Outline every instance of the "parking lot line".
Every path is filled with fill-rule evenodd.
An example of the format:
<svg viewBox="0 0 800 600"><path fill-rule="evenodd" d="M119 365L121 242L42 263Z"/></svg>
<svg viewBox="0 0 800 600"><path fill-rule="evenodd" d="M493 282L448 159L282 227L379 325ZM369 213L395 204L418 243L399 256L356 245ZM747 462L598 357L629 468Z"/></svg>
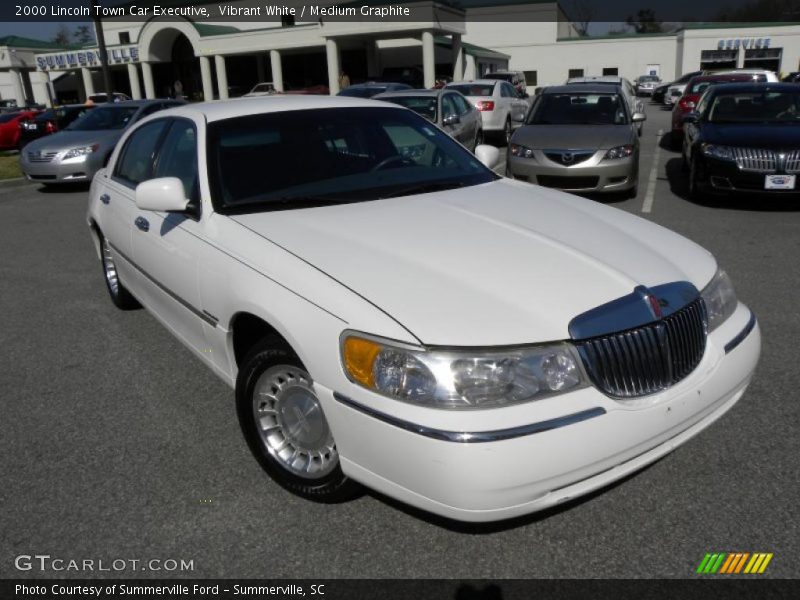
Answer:
<svg viewBox="0 0 800 600"><path fill-rule="evenodd" d="M656 136L656 146L653 157L653 161L648 180L647 188L641 211L644 213L651 213L654 202L654 196L657 177L657 173L659 165L660 151L660 140L664 133L663 129L660 128Z"/></svg>

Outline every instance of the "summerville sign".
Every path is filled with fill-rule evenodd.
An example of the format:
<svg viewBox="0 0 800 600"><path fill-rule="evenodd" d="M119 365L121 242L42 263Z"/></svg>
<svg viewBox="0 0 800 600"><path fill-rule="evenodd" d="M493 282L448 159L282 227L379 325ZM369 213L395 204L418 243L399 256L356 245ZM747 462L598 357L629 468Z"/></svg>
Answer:
<svg viewBox="0 0 800 600"><path fill-rule="evenodd" d="M38 55L36 56L38 70L58 70L84 67L99 66L101 62L101 55L99 50L87 50L70 52ZM139 52L136 46L109 49L107 53L109 64L134 63L139 61Z"/></svg>

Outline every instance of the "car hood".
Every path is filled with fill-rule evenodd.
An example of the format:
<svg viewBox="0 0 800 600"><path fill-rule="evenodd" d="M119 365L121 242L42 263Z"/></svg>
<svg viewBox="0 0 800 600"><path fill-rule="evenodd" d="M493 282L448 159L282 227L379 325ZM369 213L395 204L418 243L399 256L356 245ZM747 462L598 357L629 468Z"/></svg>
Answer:
<svg viewBox="0 0 800 600"><path fill-rule="evenodd" d="M65 150L77 147L91 145L96 143L101 145L101 147L113 146L120 138L125 130L78 131L65 130L39 139L29 144L25 147L26 152L37 151L48 152Z"/></svg>
<svg viewBox="0 0 800 600"><path fill-rule="evenodd" d="M703 141L722 145L774 149L796 149L800 144L800 125L783 124L723 124L703 123Z"/></svg>
<svg viewBox="0 0 800 600"><path fill-rule="evenodd" d="M637 285L651 286L672 281L690 281L700 290L713 276L716 266L714 257L691 241L645 220L589 200L519 182L502 180L464 189L328 207L236 215L232 219L332 277L395 319L422 343L431 345L490 346L568 339L568 325L573 316L632 292ZM324 306L324 298L311 299Z"/></svg>
<svg viewBox="0 0 800 600"><path fill-rule="evenodd" d="M517 130L513 137L513 142L534 149L605 149L625 144L632 143L633 133L630 125L526 125Z"/></svg>

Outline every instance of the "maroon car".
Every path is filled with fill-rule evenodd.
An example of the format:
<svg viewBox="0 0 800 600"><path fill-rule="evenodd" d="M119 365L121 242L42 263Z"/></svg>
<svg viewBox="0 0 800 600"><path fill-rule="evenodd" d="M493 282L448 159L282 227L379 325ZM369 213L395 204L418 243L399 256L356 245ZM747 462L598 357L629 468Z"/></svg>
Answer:
<svg viewBox="0 0 800 600"><path fill-rule="evenodd" d="M682 97L674 104L672 114L672 133L670 141L673 149L680 149L683 137L683 119L684 115L695 110L696 105L705 90L711 85L723 83L766 82L766 76L740 73L731 73L727 74L712 74L696 76L689 80Z"/></svg>

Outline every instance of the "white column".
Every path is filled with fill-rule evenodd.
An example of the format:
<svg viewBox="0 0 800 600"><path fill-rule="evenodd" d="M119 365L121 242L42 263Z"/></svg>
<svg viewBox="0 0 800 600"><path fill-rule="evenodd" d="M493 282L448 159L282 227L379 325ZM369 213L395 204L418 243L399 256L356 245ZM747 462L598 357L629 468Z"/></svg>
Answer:
<svg viewBox="0 0 800 600"><path fill-rule="evenodd" d="M214 97L211 72L210 63L210 59L204 55L199 57L204 100L207 101L212 101Z"/></svg>
<svg viewBox="0 0 800 600"><path fill-rule="evenodd" d="M156 98L155 86L154 83L151 64L143 61L141 64L144 86L145 97L148 99L152 99Z"/></svg>
<svg viewBox="0 0 800 600"><path fill-rule="evenodd" d="M24 87L22 82L20 69L14 68L9 70L12 76L12 84L14 91L14 95L18 106L24 106L26 102Z"/></svg>
<svg viewBox="0 0 800 600"><path fill-rule="evenodd" d="M464 78L467 80L473 80L477 78L477 69L474 57L475 56L467 54L465 63L466 65Z"/></svg>
<svg viewBox="0 0 800 600"><path fill-rule="evenodd" d="M326 39L326 46L327 63L330 95L336 95L340 90L339 82L340 72L341 74L339 59L338 45L336 41L332 39Z"/></svg>
<svg viewBox="0 0 800 600"><path fill-rule="evenodd" d="M270 50L270 57L272 77L272 81L277 92L283 92L284 88L282 70L282 64L280 52L276 50Z"/></svg>
<svg viewBox="0 0 800 600"><path fill-rule="evenodd" d="M225 57L221 55L215 55L215 61L218 89L218 95L219 99L228 99L228 86Z"/></svg>
<svg viewBox="0 0 800 600"><path fill-rule="evenodd" d="M265 82L266 78L266 70L265 55L261 53L256 55L257 71L257 83Z"/></svg>
<svg viewBox="0 0 800 600"><path fill-rule="evenodd" d="M434 44L434 40L433 33L429 31L424 31L422 35L423 65L424 87L429 89L434 87L435 83L435 67Z"/></svg>
<svg viewBox="0 0 800 600"><path fill-rule="evenodd" d="M367 73L369 79L375 79L379 78L381 71L380 58L378 45L376 40L369 40L366 47Z"/></svg>
<svg viewBox="0 0 800 600"><path fill-rule="evenodd" d="M464 56L462 46L461 34L453 34L452 37L453 65L453 81L462 81L464 74Z"/></svg>
<svg viewBox="0 0 800 600"><path fill-rule="evenodd" d="M127 67L130 84L131 91L131 95L132 99L137 100L142 98L141 92L141 88L139 79L138 70L135 64L129 63L128 62Z"/></svg>
<svg viewBox="0 0 800 600"><path fill-rule="evenodd" d="M84 67L80 69L82 77L85 93L87 97L95 93L94 88L92 76L90 69Z"/></svg>
<svg viewBox="0 0 800 600"><path fill-rule="evenodd" d="M33 98L34 102L45 105L48 107L52 107L52 101L49 92L49 85L50 80L48 71L39 71L31 74L31 83L33 94Z"/></svg>

